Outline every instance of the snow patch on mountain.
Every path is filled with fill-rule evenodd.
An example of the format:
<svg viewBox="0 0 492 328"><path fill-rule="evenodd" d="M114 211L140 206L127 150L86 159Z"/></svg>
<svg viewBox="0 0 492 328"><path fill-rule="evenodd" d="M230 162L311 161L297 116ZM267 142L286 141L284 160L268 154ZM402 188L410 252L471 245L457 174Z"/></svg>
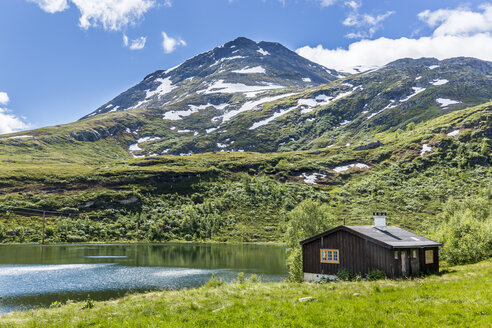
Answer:
<svg viewBox="0 0 492 328"><path fill-rule="evenodd" d="M460 132L460 130L458 129L456 130L454 130L448 133L447 132L447 136L453 137L457 136Z"/></svg>
<svg viewBox="0 0 492 328"><path fill-rule="evenodd" d="M286 94L285 94L274 96L265 97L258 100L245 102L240 108L236 110L232 110L223 114L222 116L216 117L211 120L215 121L219 121L221 118L223 123L228 121L233 117L243 112L251 110L262 104L288 97L293 95L296 93L288 93Z"/></svg>
<svg viewBox="0 0 492 328"><path fill-rule="evenodd" d="M305 183L310 184L317 184L317 180L326 178L326 176L325 174L315 173L310 174L306 173L302 173L302 175L301 176L305 179L303 179Z"/></svg>
<svg viewBox="0 0 492 328"><path fill-rule="evenodd" d="M270 54L269 52L265 50L260 47L258 51L257 49L257 52L265 56L267 55L271 55Z"/></svg>
<svg viewBox="0 0 492 328"><path fill-rule="evenodd" d="M266 125L277 118L282 116L297 108L297 106L296 106L285 109L278 111L280 112L275 112L272 116L260 121L254 123L249 129L249 130L253 130L258 128L259 127Z"/></svg>
<svg viewBox="0 0 492 328"><path fill-rule="evenodd" d="M443 85L449 82L447 79L436 79L431 82L430 83L435 86L438 86Z"/></svg>
<svg viewBox="0 0 492 328"><path fill-rule="evenodd" d="M365 164L361 163L355 163L342 166L340 166L336 167L332 170L338 173L346 171L354 167L360 169L365 169L369 168L369 166Z"/></svg>
<svg viewBox="0 0 492 328"><path fill-rule="evenodd" d="M426 88L416 87L412 87L412 88L414 92L407 97L403 99L400 100L400 102L405 102L412 98L413 97L426 90Z"/></svg>
<svg viewBox="0 0 492 328"><path fill-rule="evenodd" d="M146 136L148 137L143 137L138 139L135 144L131 144L128 149L131 154L134 158L140 158L146 156L144 155L135 155L134 152L137 152L142 150L139 145L146 142L159 140L162 138L158 137L152 137Z"/></svg>
<svg viewBox="0 0 492 328"><path fill-rule="evenodd" d="M423 144L422 147L420 154L420 156L422 156L426 153L432 151L432 147L427 144Z"/></svg>
<svg viewBox="0 0 492 328"><path fill-rule="evenodd" d="M166 112L163 116L164 121L165 120L172 120L174 121L181 120L185 117L192 115L192 114L204 109L211 107L221 110L225 109L230 104L224 103L217 105L216 105L209 103L206 104L202 105L188 105L190 109L188 110L177 110L179 111L174 110Z"/></svg>
<svg viewBox="0 0 492 328"><path fill-rule="evenodd" d="M218 80L208 86L208 88L204 90L197 91L198 94L203 94L226 93L224 94L233 93L251 93L249 94L251 97L252 93L256 93L264 91L269 90L284 88L283 86L277 85L270 83L263 85L255 85L251 86L240 83L229 83L222 80Z"/></svg>
<svg viewBox="0 0 492 328"><path fill-rule="evenodd" d="M168 69L164 71L164 74L167 74L175 70L181 66L182 64L182 63L178 65Z"/></svg>
<svg viewBox="0 0 492 328"><path fill-rule="evenodd" d="M246 58L246 57L238 55L237 56L227 57L222 58L218 60L209 67L211 67L219 64L224 62L225 61L229 61L237 59L241 59Z"/></svg>
<svg viewBox="0 0 492 328"><path fill-rule="evenodd" d="M437 97L436 102L439 103L442 108L445 108L451 105L462 103L459 101L457 101L445 98L438 98Z"/></svg>
<svg viewBox="0 0 492 328"><path fill-rule="evenodd" d="M259 66L249 68L248 66L244 68L239 70L235 70L231 71L234 73L243 74L265 74L266 72L266 71L263 67Z"/></svg>
<svg viewBox="0 0 492 328"><path fill-rule="evenodd" d="M334 97L323 94L318 95L314 98L306 98L298 100L298 106L306 107L301 109L301 114L305 114L311 112L317 107L324 106L350 95L355 91L362 87L359 86L353 87L353 85L347 83L346 85L351 85L352 89L348 91L340 93Z"/></svg>
<svg viewBox="0 0 492 328"><path fill-rule="evenodd" d="M382 109L378 111L375 113L373 113L366 118L369 119L370 119L375 116L379 114L388 109L390 109L398 106L398 102L397 104L395 100L390 100L390 103Z"/></svg>
<svg viewBox="0 0 492 328"><path fill-rule="evenodd" d="M167 94L173 90L178 87L173 85L171 80L170 77L164 79L160 78L155 79L156 82L160 82L161 83L154 91L146 90L146 99L150 98L156 95L160 97L166 94Z"/></svg>

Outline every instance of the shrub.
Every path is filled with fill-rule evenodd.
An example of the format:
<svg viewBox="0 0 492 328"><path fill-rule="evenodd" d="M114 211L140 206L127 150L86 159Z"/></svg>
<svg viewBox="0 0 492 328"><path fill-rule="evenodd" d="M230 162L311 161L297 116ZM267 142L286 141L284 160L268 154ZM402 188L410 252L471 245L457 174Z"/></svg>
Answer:
<svg viewBox="0 0 492 328"><path fill-rule="evenodd" d="M254 283L261 283L261 277L255 274L251 274L248 279L249 282Z"/></svg>
<svg viewBox="0 0 492 328"><path fill-rule="evenodd" d="M244 272L239 272L236 279L236 282L240 284L244 284L246 282L246 278Z"/></svg>
<svg viewBox="0 0 492 328"><path fill-rule="evenodd" d="M346 269L343 268L337 272L336 276L337 276L339 280L346 281L350 281L354 280L354 275Z"/></svg>
<svg viewBox="0 0 492 328"><path fill-rule="evenodd" d="M492 214L489 196L473 196L463 200L452 199L447 202L441 216L444 221L439 230L438 237L443 244L442 251L442 258L446 260L452 265L456 264L473 263L488 258L492 256Z"/></svg>
<svg viewBox="0 0 492 328"><path fill-rule="evenodd" d="M81 308L84 309L92 309L95 305L94 300L90 298L90 295L88 295L88 296L83 307Z"/></svg>
<svg viewBox="0 0 492 328"><path fill-rule="evenodd" d="M367 280L373 281L378 280L385 279L386 277L386 273L380 270L376 269L371 271L366 275Z"/></svg>
<svg viewBox="0 0 492 328"><path fill-rule="evenodd" d="M293 282L301 282L304 280L303 278L302 253L302 249L299 247L295 247L297 248L292 248L288 250L289 255L288 259L287 264L289 271L289 280Z"/></svg>
<svg viewBox="0 0 492 328"><path fill-rule="evenodd" d="M210 279L204 286L204 287L209 288L216 288L224 284L224 282L222 279L218 278L216 278L215 274L212 274L211 278Z"/></svg>

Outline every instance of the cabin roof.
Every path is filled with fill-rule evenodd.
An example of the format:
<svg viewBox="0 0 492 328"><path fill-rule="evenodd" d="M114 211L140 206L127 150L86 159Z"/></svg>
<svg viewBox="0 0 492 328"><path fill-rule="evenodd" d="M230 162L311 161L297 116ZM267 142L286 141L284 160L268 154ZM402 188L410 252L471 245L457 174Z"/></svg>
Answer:
<svg viewBox="0 0 492 328"><path fill-rule="evenodd" d="M362 238L373 241L384 246L394 248L428 247L434 247L441 246L442 244L396 226L387 226L385 232L372 226L348 226L342 225L306 239L300 242L301 245L312 241L340 230L344 230L352 233Z"/></svg>

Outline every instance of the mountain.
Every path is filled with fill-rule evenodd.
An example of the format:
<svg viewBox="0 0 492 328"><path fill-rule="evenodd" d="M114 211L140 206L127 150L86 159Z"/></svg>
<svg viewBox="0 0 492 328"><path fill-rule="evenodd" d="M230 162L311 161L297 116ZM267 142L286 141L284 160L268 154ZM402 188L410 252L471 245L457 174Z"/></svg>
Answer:
<svg viewBox="0 0 492 328"><path fill-rule="evenodd" d="M194 57L174 68L157 71L146 76L143 81L119 95L79 121L69 124L13 134L0 139L0 151L14 152L27 158L44 158L47 153L67 161L88 162L125 159L132 157L179 155L225 151L276 152L319 149L330 146L360 145L371 143L380 132L404 130L411 124L427 121L453 111L488 102L492 93L492 63L472 58L453 58L440 61L433 58L401 59L366 72L346 76L306 60L278 43L257 42L244 38L239 38L212 50Z"/></svg>
<svg viewBox="0 0 492 328"><path fill-rule="evenodd" d="M260 93L272 90L288 88L300 88L323 84L344 76L333 70L329 70L302 57L278 43L266 42L257 43L246 38L240 37L210 51L196 56L173 68L157 71L146 76L143 81L103 105L85 118L104 113L139 108L164 108L196 102L217 107L219 103L228 103L232 101L232 95L236 93L242 93L245 98L253 98Z"/></svg>
<svg viewBox="0 0 492 328"><path fill-rule="evenodd" d="M285 233L289 212L305 199L313 199L328 204L337 218L348 218L348 223L367 224L364 218L376 208L391 213L392 223L422 233L429 233L437 224L443 205L448 199L486 193L491 184L492 142L492 63L471 58L454 58L439 61L433 58L401 59L370 71L346 76L307 61L281 45L240 38L188 60L176 68L151 73L141 82L76 122L0 136L0 242L39 242L42 220L11 209L32 208L63 213L46 221L46 240L50 242L202 240L227 241L281 241Z"/></svg>

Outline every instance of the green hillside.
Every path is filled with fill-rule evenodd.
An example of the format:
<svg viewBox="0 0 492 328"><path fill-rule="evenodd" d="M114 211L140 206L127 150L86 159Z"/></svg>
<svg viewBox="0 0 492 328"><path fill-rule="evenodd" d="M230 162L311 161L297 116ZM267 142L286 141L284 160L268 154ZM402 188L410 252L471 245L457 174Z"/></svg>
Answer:
<svg viewBox="0 0 492 328"><path fill-rule="evenodd" d="M362 138L349 145L338 143L334 146L312 150L270 153L236 152L206 153L187 156L161 156L130 159L124 148L110 138L96 138L92 141L76 141L59 135L72 135L74 124L29 131L30 138L2 139L0 147L0 241L5 242L35 242L40 240L41 220L37 217L27 217L12 211L13 208L24 207L63 212L63 216L48 218L47 242L204 240L213 241L282 241L286 227L287 213L304 199L315 199L329 204L336 215L350 223L367 224L373 209L384 210L389 213L389 222L427 235L433 231L443 204L450 197L462 197L483 192L491 185L491 102L479 106L458 110L418 124L407 124L406 128L377 133L371 138ZM141 119L137 110L99 115L76 123L79 128L113 132L104 115L112 115L114 124L128 125ZM115 134L114 138L124 143L125 136ZM95 134L83 134L86 139Z"/></svg>

